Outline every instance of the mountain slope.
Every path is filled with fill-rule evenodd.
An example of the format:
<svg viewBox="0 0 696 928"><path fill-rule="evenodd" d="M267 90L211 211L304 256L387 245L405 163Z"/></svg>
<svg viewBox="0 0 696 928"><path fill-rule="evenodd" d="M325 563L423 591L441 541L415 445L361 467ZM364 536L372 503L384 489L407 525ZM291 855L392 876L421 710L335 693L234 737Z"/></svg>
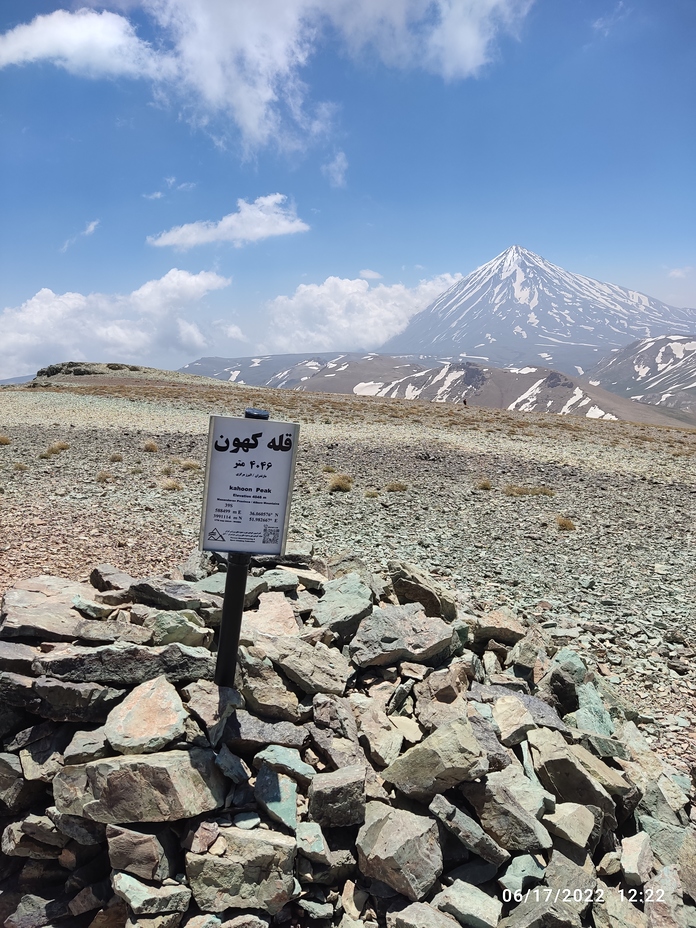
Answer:
<svg viewBox="0 0 696 928"><path fill-rule="evenodd" d="M675 308L638 292L571 273L518 246L513 246L458 282L412 319L407 328L382 346L381 351L392 354L419 353L442 356L464 356L473 361L487 361L497 366L539 364L576 374L594 366L601 356L636 339L664 334L688 334L696 329L696 310Z"/></svg>
<svg viewBox="0 0 696 928"><path fill-rule="evenodd" d="M600 362L589 374L590 383L626 397L663 408L669 408L689 413L696 413L696 334L690 336L670 335L639 340Z"/></svg>

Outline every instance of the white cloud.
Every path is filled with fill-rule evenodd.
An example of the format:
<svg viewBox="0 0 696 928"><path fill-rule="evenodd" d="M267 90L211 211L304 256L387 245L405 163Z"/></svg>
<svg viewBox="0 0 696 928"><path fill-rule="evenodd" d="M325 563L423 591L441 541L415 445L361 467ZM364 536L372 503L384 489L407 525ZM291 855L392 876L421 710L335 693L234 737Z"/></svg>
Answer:
<svg viewBox="0 0 696 928"><path fill-rule="evenodd" d="M355 350L376 348L405 328L411 317L424 308L434 299L459 279L461 275L443 274L429 280L422 280L415 287L409 288L402 284L370 286L366 280L330 277L320 284L300 284L292 296L280 295L268 304L270 319L269 330L275 334L259 349L263 351L296 351L299 344L305 350Z"/></svg>
<svg viewBox="0 0 696 928"><path fill-rule="evenodd" d="M359 272L360 277L367 280L374 279L381 279L383 275L376 271L369 269L364 269Z"/></svg>
<svg viewBox="0 0 696 928"><path fill-rule="evenodd" d="M348 159L343 151L339 151L332 160L321 167L322 172L329 182L332 187L344 187L346 184L346 174L348 166Z"/></svg>
<svg viewBox="0 0 696 928"><path fill-rule="evenodd" d="M307 231L310 227L297 217L293 205L286 206L287 196L277 193L257 198L252 204L242 199L237 200L238 209L236 213L230 213L217 222L207 221L198 221L175 227L156 236L149 236L147 240L149 244L160 247L171 246L183 251L198 245L220 242L230 242L237 247L270 237Z"/></svg>
<svg viewBox="0 0 696 928"><path fill-rule="evenodd" d="M174 268L161 278L149 281L128 295L72 292L57 294L45 287L19 307L7 308L0 312L0 329L3 333L0 349L0 378L20 376L53 362L64 360L116 360L145 363L160 355L174 355L204 348L208 343L198 326L184 317L209 293L229 286L231 279L206 271L195 274Z"/></svg>
<svg viewBox="0 0 696 928"><path fill-rule="evenodd" d="M59 250L63 253L67 251L69 247L76 243L80 236L87 237L92 235L100 224L100 220L98 219L87 223L84 230L77 235L73 236L65 241Z"/></svg>
<svg viewBox="0 0 696 928"><path fill-rule="evenodd" d="M620 22L628 17L632 11L623 0L618 0L613 10L608 14L593 21L592 26L594 30L605 38L611 33Z"/></svg>
<svg viewBox="0 0 696 928"><path fill-rule="evenodd" d="M303 68L331 34L356 56L369 50L390 67L423 69L452 81L476 74L494 56L496 37L502 32L513 32L535 0L253 0L107 0L108 5L123 13L82 9L72 13L61 9L16 27L0 37L0 66L45 60L77 74L93 78L123 76L153 81L159 94L177 92L192 120L215 134L209 120L220 117L235 124L248 150L271 143L292 147L326 132L333 116L332 104L308 102L312 91L302 80ZM138 37L127 10L138 8L151 18L155 39L151 45Z"/></svg>
<svg viewBox="0 0 696 928"><path fill-rule="evenodd" d="M142 194L143 198L150 200L160 199L165 195L160 191L156 191L150 194Z"/></svg>
<svg viewBox="0 0 696 928"><path fill-rule="evenodd" d="M689 276L694 269L690 266L685 266L687 267L669 269L667 277L674 278L683 279Z"/></svg>

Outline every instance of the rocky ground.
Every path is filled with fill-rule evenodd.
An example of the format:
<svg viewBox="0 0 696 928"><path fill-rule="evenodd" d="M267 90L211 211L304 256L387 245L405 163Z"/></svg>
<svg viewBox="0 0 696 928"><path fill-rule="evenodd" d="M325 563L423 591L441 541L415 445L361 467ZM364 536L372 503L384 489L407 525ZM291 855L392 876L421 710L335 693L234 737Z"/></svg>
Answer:
<svg viewBox="0 0 696 928"><path fill-rule="evenodd" d="M107 561L135 575L170 570L190 553L198 534L208 414L240 414L246 405L266 406L275 418L299 421L302 427L290 538L311 538L320 557L347 550L360 555L379 573L394 556L419 564L466 598L489 607L504 605L540 620L553 639L568 640L640 710L641 726L655 749L684 770L696 761L694 744L696 584L693 529L696 512L696 435L693 431L426 404L257 390L181 377L170 380L86 378L60 386L0 389L0 431L10 442L0 446L0 588L42 572L80 579L96 561ZM352 491L329 493L328 486L336 471L354 478ZM70 447L42 458L56 441ZM523 493L523 489L548 487L549 495ZM144 451L147 441L155 442L157 451ZM559 528L559 516L575 527Z"/></svg>

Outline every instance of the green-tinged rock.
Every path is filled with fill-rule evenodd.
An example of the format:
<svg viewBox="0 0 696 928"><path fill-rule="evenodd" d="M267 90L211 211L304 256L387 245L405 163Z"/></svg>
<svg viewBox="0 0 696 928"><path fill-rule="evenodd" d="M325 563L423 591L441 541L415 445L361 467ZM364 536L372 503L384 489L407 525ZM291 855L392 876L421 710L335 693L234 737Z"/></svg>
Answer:
<svg viewBox="0 0 696 928"><path fill-rule="evenodd" d="M255 639L257 647L301 689L308 694L323 693L343 695L348 680L354 671L351 665L337 648L328 647L321 642L314 645L295 637L271 637L260 633Z"/></svg>
<svg viewBox="0 0 696 928"><path fill-rule="evenodd" d="M297 847L299 852L310 860L325 866L331 866L331 854L320 825L315 822L308 821L298 823L296 830Z"/></svg>
<svg viewBox="0 0 696 928"><path fill-rule="evenodd" d="M292 777L302 784L307 784L314 777L316 772L313 767L302 760L298 750L277 745L270 745L259 752L254 756L253 764L257 768L264 764L277 771Z"/></svg>
<svg viewBox="0 0 696 928"><path fill-rule="evenodd" d="M387 921L388 928L459 928L460 923L454 918L426 903L414 902L400 911L389 914Z"/></svg>
<svg viewBox="0 0 696 928"><path fill-rule="evenodd" d="M454 916L460 924L476 928L497 928L502 908L502 903L476 887L458 880L432 898L431 905L446 913Z"/></svg>
<svg viewBox="0 0 696 928"><path fill-rule="evenodd" d="M194 647L208 647L213 638L213 630L205 627L197 613L188 610L184 611L165 611L156 613L154 617L143 624L152 630L152 643L157 646L173 643L179 643Z"/></svg>
<svg viewBox="0 0 696 928"><path fill-rule="evenodd" d="M363 619L349 646L352 661L359 667L388 665L403 661L426 661L451 648L453 637L452 627L438 617L428 617L418 603L398 606L388 605L372 611L370 615Z"/></svg>
<svg viewBox="0 0 696 928"><path fill-rule="evenodd" d="M113 872L111 877L114 893L125 901L131 910L137 915L152 915L171 912L185 912L188 907L191 897L191 890L183 884L155 886L143 883L131 875L121 872Z"/></svg>
<svg viewBox="0 0 696 928"><path fill-rule="evenodd" d="M334 580L325 582L323 596L319 599L313 611L314 618L319 625L329 629L337 634L341 640L348 640L354 635L362 619L372 611L372 592L362 581L358 573L349 573Z"/></svg>
<svg viewBox="0 0 696 928"><path fill-rule="evenodd" d="M648 928L648 923L645 914L633 905L629 900L625 892L621 893L617 888L611 887L598 880L596 891L596 898L593 905L592 912L595 928Z"/></svg>
<svg viewBox="0 0 696 928"><path fill-rule="evenodd" d="M649 834L652 850L662 866L677 865L680 852L688 833L686 828L665 823L645 814L637 813L637 821L641 830Z"/></svg>
<svg viewBox="0 0 696 928"><path fill-rule="evenodd" d="M453 834L457 837L467 849L476 854L484 860L499 867L510 859L510 855L508 851L500 847L493 839L488 836L477 822L461 810L448 801L444 796L438 794L432 800L429 806L429 811Z"/></svg>
<svg viewBox="0 0 696 928"><path fill-rule="evenodd" d="M344 827L361 824L365 818L365 789L366 767L361 765L350 765L333 772L316 774L311 781L308 794L310 819L326 827Z"/></svg>
<svg viewBox="0 0 696 928"><path fill-rule="evenodd" d="M502 876L498 877L497 881L501 888L513 894L522 892L539 883L544 877L546 866L544 859L541 855L522 854L512 859Z"/></svg>
<svg viewBox="0 0 696 928"><path fill-rule="evenodd" d="M293 779L273 769L267 764L263 763L257 773L254 790L254 796L257 802L273 820L278 822L294 832L297 825L297 785Z"/></svg>

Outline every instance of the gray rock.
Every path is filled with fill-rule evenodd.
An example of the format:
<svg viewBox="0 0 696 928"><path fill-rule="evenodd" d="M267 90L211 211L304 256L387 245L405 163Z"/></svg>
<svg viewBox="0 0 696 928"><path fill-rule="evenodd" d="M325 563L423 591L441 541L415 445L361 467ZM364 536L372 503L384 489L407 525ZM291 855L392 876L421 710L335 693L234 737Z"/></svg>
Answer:
<svg viewBox="0 0 696 928"><path fill-rule="evenodd" d="M155 753L168 744L184 735L187 715L176 689L163 675L139 685L117 706L110 712L104 727L105 736L113 748L121 754Z"/></svg>
<svg viewBox="0 0 696 928"><path fill-rule="evenodd" d="M324 920L332 917L334 913L334 907L329 903L320 903L307 898L302 897L297 901L297 905L306 912L314 920Z"/></svg>
<svg viewBox="0 0 696 928"><path fill-rule="evenodd" d="M8 640L0 640L0 665L4 670L24 675L32 675L32 665L33 661L40 653L38 649L25 644Z"/></svg>
<svg viewBox="0 0 696 928"><path fill-rule="evenodd" d="M538 900L534 894L529 895L504 918L498 923L498 928L548 928L581 928L582 923L577 912L560 898L556 899L553 893L549 899L541 892Z"/></svg>
<svg viewBox="0 0 696 928"><path fill-rule="evenodd" d="M282 592L280 593L294 592L300 583L298 574L287 568L278 568L265 571L262 577L266 581L268 592Z"/></svg>
<svg viewBox="0 0 696 928"><path fill-rule="evenodd" d="M352 661L359 667L377 666L393 664L403 660L412 661L426 661L448 649L452 645L453 632L451 626L436 617L427 617L425 612L417 603L398 606L388 605L372 611L370 615L362 620L349 647Z"/></svg>
<svg viewBox="0 0 696 928"><path fill-rule="evenodd" d="M54 843L46 843L25 832L23 822L19 822L12 822L5 827L2 834L1 849L3 854L9 857L26 857L35 860L47 860L60 858L62 848Z"/></svg>
<svg viewBox="0 0 696 928"><path fill-rule="evenodd" d="M121 870L146 880L160 882L174 875L175 849L172 837L168 832L160 829L159 833L150 834L110 824L106 828L110 865L116 870Z"/></svg>
<svg viewBox="0 0 696 928"><path fill-rule="evenodd" d="M201 597L199 592L192 584L159 578L147 578L135 582L129 587L129 592L133 600L150 606L157 607L167 610L197 609L201 603Z"/></svg>
<svg viewBox="0 0 696 928"><path fill-rule="evenodd" d="M522 892L543 880L546 867L545 861L541 855L522 854L512 859L502 876L498 877L498 883L502 889L514 894Z"/></svg>
<svg viewBox="0 0 696 928"><path fill-rule="evenodd" d="M234 710L244 708L244 700L237 690L227 687L218 687L214 682L207 680L198 680L189 684L181 689L181 696L185 700L187 709L194 719L196 719L206 733L211 745L216 746L222 737L227 719L231 716Z"/></svg>
<svg viewBox="0 0 696 928"><path fill-rule="evenodd" d="M540 698L518 691L513 694L525 707L529 712L534 722L537 726L561 732L568 733L569 729L554 709ZM493 685L483 685L475 681L471 684L469 698L485 703L492 703L499 698L505 696L509 697L511 693L507 686Z"/></svg>
<svg viewBox="0 0 696 928"><path fill-rule="evenodd" d="M194 647L208 647L212 641L214 633L212 629L206 627L196 612L188 610L183 611L157 611L154 615L144 622L144 626L150 629L152 634L152 644L160 646L172 643L179 643Z"/></svg>
<svg viewBox="0 0 696 928"><path fill-rule="evenodd" d="M270 659L279 668L304 692L309 694L324 693L340 695L344 693L347 682L353 671L350 665L338 649L328 647L320 642L313 646L298 638L286 637L272 638L266 635L257 635L256 644Z"/></svg>
<svg viewBox="0 0 696 928"><path fill-rule="evenodd" d="M585 854L577 854L578 864L563 853L557 848L553 849L545 874L545 881L547 885L569 907L581 916L588 910L593 900L597 882L595 869L589 856Z"/></svg>
<svg viewBox="0 0 696 928"><path fill-rule="evenodd" d="M310 860L325 866L331 866L331 854L320 825L316 822L309 821L298 823L296 831L297 848L299 852Z"/></svg>
<svg viewBox="0 0 696 928"><path fill-rule="evenodd" d="M182 884L155 886L145 884L129 874L120 872L114 872L111 879L114 893L125 901L131 910L137 915L152 915L171 912L185 912L188 907L191 897L191 890Z"/></svg>
<svg viewBox="0 0 696 928"><path fill-rule="evenodd" d="M274 744L297 749L301 749L308 738L308 732L305 727L296 725L285 721L264 721L243 710L236 710L227 721L223 736L224 743L233 751L257 751L269 745Z"/></svg>
<svg viewBox="0 0 696 928"><path fill-rule="evenodd" d="M86 723L103 721L111 707L124 696L123 691L93 683L69 683L44 676L32 678L10 673L0 673L0 700L16 707L25 708L32 712L45 718Z"/></svg>
<svg viewBox="0 0 696 928"><path fill-rule="evenodd" d="M502 785L509 790L520 805L535 818L540 820L544 814L555 811L556 805L555 796L543 788L536 777L528 777L524 769L517 764L511 764L503 770L489 773L487 781L492 789Z"/></svg>
<svg viewBox="0 0 696 928"><path fill-rule="evenodd" d="M91 572L90 577L90 582L93 587L102 592L110 590L128 590L135 581L130 575L107 563L96 566Z"/></svg>
<svg viewBox="0 0 696 928"><path fill-rule="evenodd" d="M273 769L267 764L263 763L257 774L254 789L254 795L257 802L274 821L278 822L294 832L297 825L297 785L293 779Z"/></svg>
<svg viewBox="0 0 696 928"><path fill-rule="evenodd" d="M100 603L78 594L72 597L72 606L86 618L99 620L108 618L112 612L114 607L108 604Z"/></svg>
<svg viewBox="0 0 696 928"><path fill-rule="evenodd" d="M313 767L302 760L298 750L277 745L271 745L255 755L253 763L258 768L264 763L272 769L289 776L304 785L309 783L316 773Z"/></svg>
<svg viewBox="0 0 696 928"><path fill-rule="evenodd" d="M446 590L425 573L413 565L404 562L390 561L388 567L393 587L400 604L420 603L428 617L443 617L451 622L457 617L456 603L453 594Z"/></svg>
<svg viewBox="0 0 696 928"><path fill-rule="evenodd" d="M476 854L484 860L499 867L511 859L509 852L501 847L487 835L476 821L452 804L443 795L434 796L429 806L429 811L453 834L458 838L467 849Z"/></svg>
<svg viewBox="0 0 696 928"><path fill-rule="evenodd" d="M50 926L52 922L63 918L69 915L69 911L66 898L48 899L28 893L23 895L15 911L4 922L5 928L40 928L40 926Z"/></svg>
<svg viewBox="0 0 696 928"><path fill-rule="evenodd" d="M597 890L597 899L594 903L592 910L592 917L596 928L648 928L646 915L630 902L625 893L620 893L618 889L598 881Z"/></svg>
<svg viewBox="0 0 696 928"><path fill-rule="evenodd" d="M238 909L259 909L274 915L295 895L293 868L297 848L294 838L276 832L257 829L249 831L232 827L219 830L226 847L222 856L187 853L186 858L186 873L197 905L205 912L222 912L229 908Z"/></svg>
<svg viewBox="0 0 696 928"><path fill-rule="evenodd" d="M398 758L404 740L403 735L392 723L389 718L376 701L359 693L350 695L349 700L355 713L359 733L360 741L374 765L381 767L387 766Z"/></svg>
<svg viewBox="0 0 696 928"><path fill-rule="evenodd" d="M696 828L691 826L686 830L686 834L679 853L678 862L679 873L684 892L696 904Z"/></svg>
<svg viewBox="0 0 696 928"><path fill-rule="evenodd" d="M644 832L638 832L637 834L629 837L623 838L621 842L621 867L625 881L630 886L639 886L647 882L654 867L654 860L649 835Z"/></svg>
<svg viewBox="0 0 696 928"><path fill-rule="evenodd" d="M54 805L47 808L46 813L58 830L68 838L83 846L88 847L99 845L105 842L105 826L101 823L91 821L80 816L76 816L58 812Z"/></svg>
<svg viewBox="0 0 696 928"><path fill-rule="evenodd" d="M502 909L502 903L476 887L458 880L450 886L433 897L431 904L441 911L454 916L460 924L476 928L497 928Z"/></svg>
<svg viewBox="0 0 696 928"><path fill-rule="evenodd" d="M274 669L270 659L257 656L254 649L240 647L238 653L238 676L237 680L240 692L250 710L272 719L279 719L299 722L298 698L282 678Z"/></svg>
<svg viewBox="0 0 696 928"><path fill-rule="evenodd" d="M412 747L382 772L384 780L394 785L402 792L415 798L429 798L467 780L472 780L486 773L488 765L467 719L458 719L439 728L420 743Z"/></svg>
<svg viewBox="0 0 696 928"><path fill-rule="evenodd" d="M347 640L354 635L362 619L372 611L372 597L371 590L362 581L358 573L349 573L335 580L327 581L324 585L324 592L314 608L313 615L318 625L329 629L337 634L341 640Z"/></svg>
<svg viewBox="0 0 696 928"><path fill-rule="evenodd" d="M516 851L525 853L542 851L551 848L552 840L548 832L534 816L519 804L509 787L501 782L497 782L491 778L464 784L462 790L467 799L474 807L485 832L502 847L509 851Z"/></svg>
<svg viewBox="0 0 696 928"><path fill-rule="evenodd" d="M189 751L170 751L165 753L107 758L77 767L65 767L53 780L55 804L59 812L75 815L106 823L154 822L174 821L211 811L223 805L227 789L224 778L215 765L213 752L194 748Z"/></svg>
<svg viewBox="0 0 696 928"><path fill-rule="evenodd" d="M458 928L460 923L455 919L426 903L414 902L403 909L389 914L387 918L387 928Z"/></svg>
<svg viewBox="0 0 696 928"><path fill-rule="evenodd" d="M34 663L34 673L43 674L63 681L97 683L131 687L164 674L171 683L188 683L198 680L213 680L216 659L205 648L193 648L175 643L169 645L152 647L124 644L96 647L67 646L42 655Z"/></svg>
<svg viewBox="0 0 696 928"><path fill-rule="evenodd" d="M505 645L512 646L526 635L526 629L509 609L503 608L498 610L491 611L478 616L464 615L464 619L469 626L471 648L479 653L484 651L489 641L493 640Z"/></svg>
<svg viewBox="0 0 696 928"><path fill-rule="evenodd" d="M105 731L103 726L92 730L76 732L64 752L64 763L68 765L78 765L109 755L110 749L106 741Z"/></svg>
<svg viewBox="0 0 696 928"><path fill-rule="evenodd" d="M554 812L546 814L541 821L549 832L582 848L586 847L595 826L595 820L591 811L578 803L567 802L556 805Z"/></svg>
<svg viewBox="0 0 696 928"><path fill-rule="evenodd" d="M365 876L380 880L413 901L420 900L428 893L441 873L443 865L436 822L429 818L374 802L367 805L364 824L359 830L356 842L360 869Z"/></svg>
<svg viewBox="0 0 696 928"><path fill-rule="evenodd" d="M520 743L525 740L527 732L536 727L533 717L522 701L511 695L496 699L492 708L494 720L500 732L500 739L503 745L510 747Z"/></svg>
<svg viewBox="0 0 696 928"><path fill-rule="evenodd" d="M683 902L682 886L679 877L677 866L667 866L659 870L655 876L646 883L644 892L645 898L644 908L649 928L686 928L686 914Z"/></svg>
<svg viewBox="0 0 696 928"><path fill-rule="evenodd" d="M64 764L64 755L73 735L74 727L68 724L60 725L49 723L42 723L22 732L14 740L13 744L19 747L19 756L24 777L28 780L39 780L48 784Z"/></svg>
<svg viewBox="0 0 696 928"><path fill-rule="evenodd" d="M330 773L316 774L311 781L308 794L310 819L325 827L342 827L360 824L365 820L365 784L366 768L359 765L351 765Z"/></svg>

